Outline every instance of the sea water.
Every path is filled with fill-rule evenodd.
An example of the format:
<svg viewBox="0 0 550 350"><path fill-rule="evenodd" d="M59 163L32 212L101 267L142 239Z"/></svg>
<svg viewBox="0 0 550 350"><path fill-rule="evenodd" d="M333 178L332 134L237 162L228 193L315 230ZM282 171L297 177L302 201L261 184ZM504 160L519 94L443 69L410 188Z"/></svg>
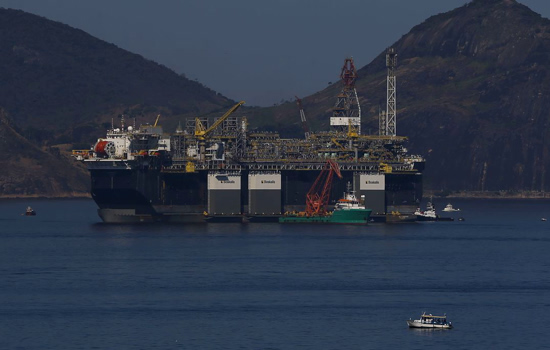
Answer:
<svg viewBox="0 0 550 350"><path fill-rule="evenodd" d="M461 212L447 213L440 211L448 201L435 202L440 215L462 217L465 221L400 224L370 224L366 227L352 226L255 224L163 225L107 225L101 223L92 200L2 200L0 206L0 348L7 349L426 349L539 349L547 347L547 322L550 311L550 222L541 221L542 216L550 218L550 202L542 200L451 200ZM447 315L455 328L451 330L416 330L407 328L406 319L418 317L422 312ZM38 213L34 218L22 215L29 204Z"/></svg>

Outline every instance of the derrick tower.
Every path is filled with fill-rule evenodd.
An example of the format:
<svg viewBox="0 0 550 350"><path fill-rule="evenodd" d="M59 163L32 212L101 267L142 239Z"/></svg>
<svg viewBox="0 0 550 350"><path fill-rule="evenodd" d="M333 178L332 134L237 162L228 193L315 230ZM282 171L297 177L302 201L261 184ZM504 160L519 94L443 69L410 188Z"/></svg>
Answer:
<svg viewBox="0 0 550 350"><path fill-rule="evenodd" d="M357 74L352 57L344 59L345 61L341 71L340 77L342 81L342 89L337 97L337 101L333 109L333 113L330 122L332 129L343 132L347 131L353 128L360 135L361 117L361 110L355 86L355 82L357 77Z"/></svg>
<svg viewBox="0 0 550 350"><path fill-rule="evenodd" d="M390 136L396 136L396 83L395 70L397 63L397 55L394 49L390 48L386 54L387 78L387 102L385 129L385 135Z"/></svg>

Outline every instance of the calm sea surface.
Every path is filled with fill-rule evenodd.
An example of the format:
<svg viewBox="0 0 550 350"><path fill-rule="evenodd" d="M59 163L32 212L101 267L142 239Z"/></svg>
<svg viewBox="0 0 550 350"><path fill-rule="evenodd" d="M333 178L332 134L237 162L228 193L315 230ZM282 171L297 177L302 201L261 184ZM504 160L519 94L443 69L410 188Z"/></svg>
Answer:
<svg viewBox="0 0 550 350"><path fill-rule="evenodd" d="M463 210L453 217L463 216L467 221L386 225L374 224L367 227L260 224L218 224L183 226L146 225L140 226L101 224L92 200L0 200L0 349L428 349L548 349L548 321L550 313L550 221L542 222L540 217L550 217L550 202L539 200L453 200L451 204ZM435 314L446 313L456 328L450 331L408 330L405 320L419 316L424 311ZM21 216L28 204L38 212L36 217ZM447 202L435 202L440 210Z"/></svg>

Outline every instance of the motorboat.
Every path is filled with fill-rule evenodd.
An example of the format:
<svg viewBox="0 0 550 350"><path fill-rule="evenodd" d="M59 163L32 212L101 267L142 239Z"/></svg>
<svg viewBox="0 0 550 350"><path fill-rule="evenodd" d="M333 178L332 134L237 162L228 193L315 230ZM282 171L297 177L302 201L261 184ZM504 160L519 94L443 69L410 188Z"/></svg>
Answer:
<svg viewBox="0 0 550 350"><path fill-rule="evenodd" d="M423 313L418 320L413 320L411 319L407 320L407 323L410 328L420 328L441 329L452 329L453 327L452 323L447 321L446 315L440 316L436 316L429 314Z"/></svg>
<svg viewBox="0 0 550 350"><path fill-rule="evenodd" d="M447 204L445 208L442 210L446 212L452 212L459 211L461 210L457 208L453 208L452 204L448 203L450 204Z"/></svg>
<svg viewBox="0 0 550 350"><path fill-rule="evenodd" d="M27 216L35 216L36 214L36 213L29 205L26 210L24 215Z"/></svg>
<svg viewBox="0 0 550 350"><path fill-rule="evenodd" d="M417 216L417 220L420 221L436 221L437 219L437 215L435 211L435 207L433 206L431 202L428 202L426 206L426 210L423 211L419 208L416 209L415 214Z"/></svg>
<svg viewBox="0 0 550 350"><path fill-rule="evenodd" d="M417 221L454 221L454 219L449 217L442 217L437 214L434 206L432 202L428 202L426 206L426 210L423 211L419 208L417 208L414 214L416 215L417 219Z"/></svg>

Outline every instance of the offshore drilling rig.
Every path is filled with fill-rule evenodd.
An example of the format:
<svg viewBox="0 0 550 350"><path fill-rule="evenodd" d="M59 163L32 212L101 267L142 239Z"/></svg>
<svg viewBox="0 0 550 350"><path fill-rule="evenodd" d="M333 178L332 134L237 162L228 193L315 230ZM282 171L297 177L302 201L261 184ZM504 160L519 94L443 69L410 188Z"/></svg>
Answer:
<svg viewBox="0 0 550 350"><path fill-rule="evenodd" d="M92 179L92 196L98 205L100 217L107 222L167 221L172 222L233 221L275 221L286 211L304 211L306 194L328 159L338 162L344 180L334 184L331 198L332 202L343 192L347 183L351 183L359 195L365 198L365 205L372 210L374 220L387 222L416 220L414 213L422 197L422 174L424 159L420 156L410 156L404 146L405 137L396 136L395 73L396 55L391 48L387 53L388 73L388 112L381 115L379 135L365 135L361 133L361 109L355 85L357 74L352 58L346 58L340 75L342 86L330 118L331 130L312 132L306 127L304 139L282 139L278 133L249 131L246 117L235 117L235 113L245 102L239 102L217 119L201 117L188 119L184 128L178 128L175 134L165 135L157 124L141 126L137 131L133 127L109 130L106 138L99 139L91 151L73 151L74 155L88 165ZM301 120L305 124L305 116L300 101Z"/></svg>

